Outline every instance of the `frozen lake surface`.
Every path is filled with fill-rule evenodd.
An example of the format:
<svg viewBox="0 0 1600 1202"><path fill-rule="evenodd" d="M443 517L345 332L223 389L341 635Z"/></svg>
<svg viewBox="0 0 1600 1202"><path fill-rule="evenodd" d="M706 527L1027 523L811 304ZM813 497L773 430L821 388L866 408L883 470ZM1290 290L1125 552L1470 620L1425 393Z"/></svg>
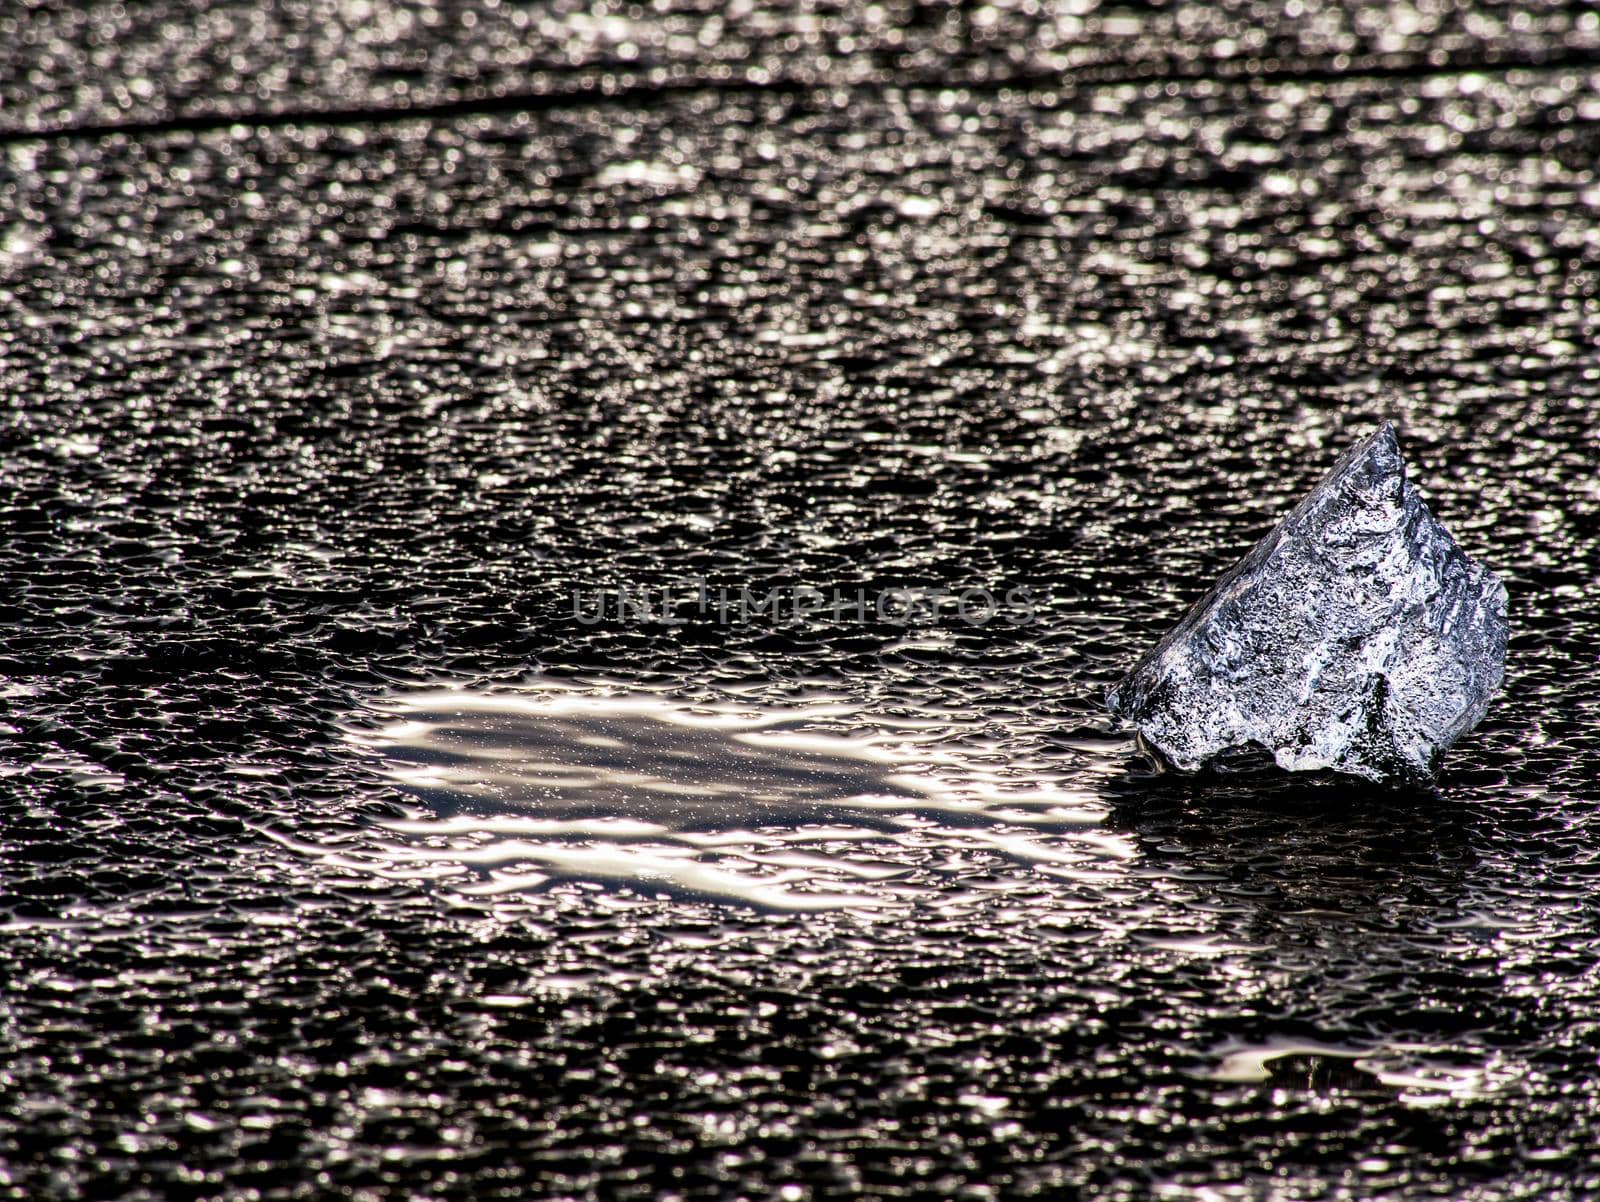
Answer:
<svg viewBox="0 0 1600 1202"><path fill-rule="evenodd" d="M774 1197L939 1197L1594 1196L1598 963L1596 417L1600 412L1600 87L1580 10L1549 9L1515 32L1497 8L1390 37L1355 10L1297 24L1062 13L1048 38L1009 8L916 23L898 49L846 12L833 52L754 13L707 49L664 16L579 20L536 61L515 57L511 6L475 27L400 25L386 4L292 44L283 76L251 74L287 21L219 2L170 11L196 39L167 41L142 16L38 17L50 54L8 32L0 155L0 780L0 1197ZM1425 795L1277 774L1182 782L1149 776L1100 709L1106 688L1359 435L1392 417L1430 509L1510 590L1505 692ZM1028 589L1029 603L975 622L958 612L707 613L682 586L843 596ZM680 589L670 613L584 609L597 590Z"/></svg>

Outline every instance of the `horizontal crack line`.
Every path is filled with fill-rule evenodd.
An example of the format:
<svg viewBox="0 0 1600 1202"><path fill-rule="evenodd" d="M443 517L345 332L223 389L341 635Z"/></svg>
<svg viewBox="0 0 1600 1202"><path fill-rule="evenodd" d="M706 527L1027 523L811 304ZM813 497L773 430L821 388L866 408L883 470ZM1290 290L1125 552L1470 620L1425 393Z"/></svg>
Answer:
<svg viewBox="0 0 1600 1202"><path fill-rule="evenodd" d="M424 119L646 103L694 94L801 96L834 92L881 93L955 90L975 94L993 94L1011 90L1055 92L1064 100L1079 92L1138 85L1211 85L1238 87L1292 83L1335 84L1486 73L1504 75L1519 71L1600 70L1600 53L1565 51L1545 57L1462 60L1441 64L1428 60L1335 62L1321 60L1230 66L1226 60L1176 68L1171 63L1121 64L975 80L943 77L865 79L833 83L823 80L787 79L773 81L697 78L659 82L637 80L618 83L587 82L552 90L477 94L403 106L376 104L317 107L245 113L195 112L141 120L97 122L38 129L0 129L0 145L55 139L89 140L120 135L134 137L245 126L266 129L306 126L374 125Z"/></svg>

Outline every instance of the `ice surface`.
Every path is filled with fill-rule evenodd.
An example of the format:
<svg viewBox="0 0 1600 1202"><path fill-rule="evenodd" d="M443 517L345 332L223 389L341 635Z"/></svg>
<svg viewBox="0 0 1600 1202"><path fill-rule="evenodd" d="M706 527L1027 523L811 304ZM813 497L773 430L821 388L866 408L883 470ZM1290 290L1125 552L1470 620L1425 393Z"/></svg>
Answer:
<svg viewBox="0 0 1600 1202"><path fill-rule="evenodd" d="M1300 504L1211 588L1108 695L1110 710L1133 725L1144 744L1174 768L1193 771L1218 758L1258 748L1271 752L1280 767L1291 770L1331 769L1380 781L1428 781L1436 775L1443 751L1479 722L1500 685L1508 630L1505 587L1491 571L1467 558L1406 479L1403 458L1392 423L1387 423L1350 449Z"/></svg>

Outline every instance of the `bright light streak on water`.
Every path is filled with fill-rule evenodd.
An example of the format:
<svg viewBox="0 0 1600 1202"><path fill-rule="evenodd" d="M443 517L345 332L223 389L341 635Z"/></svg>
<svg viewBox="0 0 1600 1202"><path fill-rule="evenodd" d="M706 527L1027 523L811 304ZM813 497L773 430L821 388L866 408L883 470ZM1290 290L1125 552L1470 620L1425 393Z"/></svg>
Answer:
<svg viewBox="0 0 1600 1202"><path fill-rule="evenodd" d="M944 741L934 747L930 723L884 724L872 733L843 738L824 729L849 717L848 707L831 703L778 709L739 705L692 705L664 696L541 684L521 691L484 693L445 688L395 694L377 707L381 725L352 733L351 740L379 758L381 772L415 802L405 818L381 822L382 837L363 850L298 842L300 849L382 875L427 877L472 896L537 891L556 880L596 881L636 892L732 901L775 910L894 910L925 901L977 861L996 861L1015 879L1035 868L1082 882L1113 879L1133 850L1127 838L1095 830L1107 813L1087 786L1114 761L1094 765L1079 784L1006 772Z"/></svg>

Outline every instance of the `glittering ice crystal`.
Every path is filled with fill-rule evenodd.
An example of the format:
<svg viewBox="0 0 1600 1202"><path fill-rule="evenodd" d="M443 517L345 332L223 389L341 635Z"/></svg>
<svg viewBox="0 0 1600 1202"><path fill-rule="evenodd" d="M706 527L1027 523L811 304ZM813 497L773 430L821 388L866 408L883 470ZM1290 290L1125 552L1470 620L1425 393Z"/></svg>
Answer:
<svg viewBox="0 0 1600 1202"><path fill-rule="evenodd" d="M1108 695L1108 708L1135 728L1145 746L1174 768L1192 771L1218 758L1265 748L1285 770L1331 769L1380 781L1427 781L1436 775L1443 751L1479 722L1500 685L1508 630L1505 587L1491 571L1467 558L1408 482L1394 427L1387 423L1349 450L1305 499L1200 599Z"/></svg>

